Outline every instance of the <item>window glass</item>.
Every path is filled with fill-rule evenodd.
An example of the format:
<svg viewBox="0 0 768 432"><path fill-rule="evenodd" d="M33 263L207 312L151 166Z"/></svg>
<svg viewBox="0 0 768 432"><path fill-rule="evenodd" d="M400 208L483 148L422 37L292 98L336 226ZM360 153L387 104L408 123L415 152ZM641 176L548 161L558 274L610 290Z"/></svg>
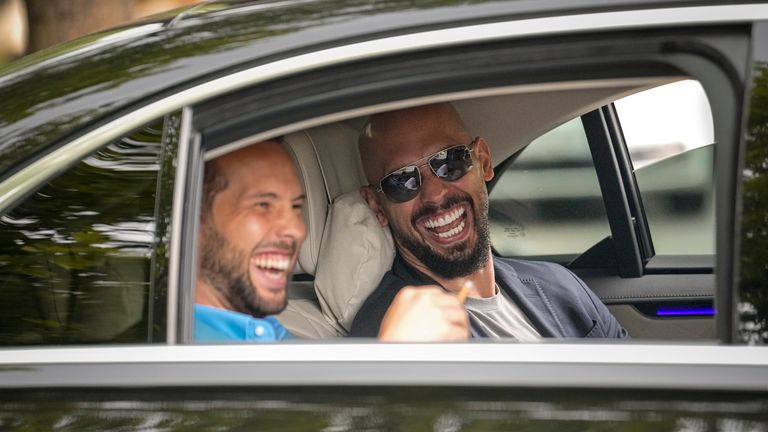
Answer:
<svg viewBox="0 0 768 432"><path fill-rule="evenodd" d="M90 155L66 173L47 183L15 208L0 215L0 345L55 344L147 341L149 332L148 317L150 308L151 260L156 231L155 202L161 158L162 122L157 122Z"/></svg>
<svg viewBox="0 0 768 432"><path fill-rule="evenodd" d="M493 246L502 256L543 257L555 261L568 262L610 234L601 192L581 119L576 118L541 136L520 152L500 177L490 193L490 221Z"/></svg>
<svg viewBox="0 0 768 432"><path fill-rule="evenodd" d="M768 178L768 108L768 53L764 52L755 58L753 66L752 88L748 106L747 130L745 136L745 156L744 165L741 172L743 184L740 245L738 302L736 308L739 318L737 330L741 340L753 344L768 344L768 255ZM765 36L765 26L759 31Z"/></svg>
<svg viewBox="0 0 768 432"><path fill-rule="evenodd" d="M655 249L657 254L714 254L714 187L713 183L714 137L712 115L704 90L697 81L685 80L638 93L615 102L625 139L633 164L637 181Z"/></svg>

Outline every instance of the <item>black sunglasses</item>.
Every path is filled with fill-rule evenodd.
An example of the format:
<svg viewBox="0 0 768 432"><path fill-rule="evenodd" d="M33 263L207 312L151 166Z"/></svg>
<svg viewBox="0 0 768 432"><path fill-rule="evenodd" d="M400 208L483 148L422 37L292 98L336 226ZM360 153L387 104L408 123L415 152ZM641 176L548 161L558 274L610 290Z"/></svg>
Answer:
<svg viewBox="0 0 768 432"><path fill-rule="evenodd" d="M477 137L468 145L458 145L447 148L415 161L384 176L379 182L375 190L382 193L390 200L397 203L403 203L416 197L420 190L422 182L420 171L421 166L428 165L435 176L443 180L452 182L458 180L468 173L472 166L471 152L479 137ZM427 162L420 164L423 159Z"/></svg>

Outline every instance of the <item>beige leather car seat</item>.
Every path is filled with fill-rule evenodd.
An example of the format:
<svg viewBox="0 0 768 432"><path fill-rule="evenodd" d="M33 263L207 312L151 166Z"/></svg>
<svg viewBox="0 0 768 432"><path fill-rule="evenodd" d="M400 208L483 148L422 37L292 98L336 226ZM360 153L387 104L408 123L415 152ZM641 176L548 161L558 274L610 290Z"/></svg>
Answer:
<svg viewBox="0 0 768 432"><path fill-rule="evenodd" d="M307 237L301 249L296 273L314 276L314 281L293 281L289 287L289 305L277 318L295 335L304 338L326 338L346 335L356 312L390 267L394 256L394 248L389 231L382 228L359 195L359 187L366 183L357 147L357 130L344 123L334 123L286 135L284 141L295 160L307 197L303 213L307 226Z"/></svg>

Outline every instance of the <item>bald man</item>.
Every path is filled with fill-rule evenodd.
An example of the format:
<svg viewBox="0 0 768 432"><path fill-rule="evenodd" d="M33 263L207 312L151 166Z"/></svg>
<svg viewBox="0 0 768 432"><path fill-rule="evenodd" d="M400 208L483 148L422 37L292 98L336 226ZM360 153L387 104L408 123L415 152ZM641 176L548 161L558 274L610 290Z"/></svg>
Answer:
<svg viewBox="0 0 768 432"><path fill-rule="evenodd" d="M622 338L628 334L599 300L577 276L557 264L494 257L491 250L488 222L488 194L485 184L495 176L488 146L483 137L471 137L459 115L449 103L417 107L373 115L365 126L359 140L362 161L369 184L360 190L382 226L390 228L398 251L392 267L355 317L351 332L352 336L370 336L378 333L387 309L406 291L416 288L457 294L464 286L471 287L464 306L469 317L472 337L514 338L521 341L532 341L544 337L589 337ZM427 319L421 325L430 326Z"/></svg>
<svg viewBox="0 0 768 432"><path fill-rule="evenodd" d="M305 198L292 158L278 141L268 141L251 145L208 162L205 168L198 248L199 253L194 312L194 340L200 342L227 341L272 342L292 337L273 315L282 311L287 303L286 288L307 231L301 213ZM468 321L455 297L431 290L406 291L393 305L392 312L378 337L387 341L436 341L465 340L468 336ZM421 317L429 316L434 325L425 328L418 327Z"/></svg>

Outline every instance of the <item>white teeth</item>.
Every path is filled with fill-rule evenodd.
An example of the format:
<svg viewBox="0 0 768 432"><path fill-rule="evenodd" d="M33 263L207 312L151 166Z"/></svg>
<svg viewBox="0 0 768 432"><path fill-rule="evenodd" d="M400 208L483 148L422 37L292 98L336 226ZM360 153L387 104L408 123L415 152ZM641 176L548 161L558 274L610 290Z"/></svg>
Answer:
<svg viewBox="0 0 768 432"><path fill-rule="evenodd" d="M255 259L255 264L257 267L270 269L282 271L288 270L290 264L290 260L285 258L277 257L260 257Z"/></svg>
<svg viewBox="0 0 768 432"><path fill-rule="evenodd" d="M456 210L455 210L447 215L440 217L437 219L430 219L425 222L424 226L427 228L432 229L444 226L453 222L464 214L464 208L462 207Z"/></svg>
<svg viewBox="0 0 768 432"><path fill-rule="evenodd" d="M452 229L442 233L438 233L437 235L442 238L449 238L454 236L457 235L463 231L465 224L463 220L458 226Z"/></svg>

